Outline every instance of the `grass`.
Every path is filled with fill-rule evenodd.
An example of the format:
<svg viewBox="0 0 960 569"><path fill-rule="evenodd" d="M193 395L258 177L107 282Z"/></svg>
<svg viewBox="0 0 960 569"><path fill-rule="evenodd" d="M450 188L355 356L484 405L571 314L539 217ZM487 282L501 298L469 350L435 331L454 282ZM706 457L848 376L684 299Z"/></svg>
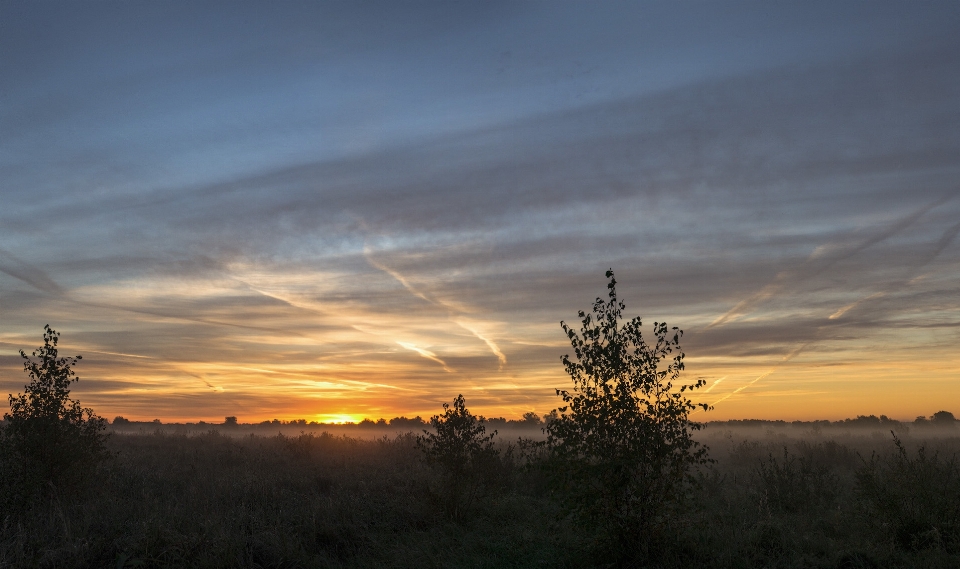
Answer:
<svg viewBox="0 0 960 569"><path fill-rule="evenodd" d="M5 510L0 518L0 567L601 567L603 559L591 554L592 528L580 527L564 514L561 496L552 494L544 471L528 467L518 452L486 474L464 517L455 523L446 513L437 476L422 460L411 434L364 440L316 432L296 436L226 435L214 431L190 435L159 432L113 435L108 442L114 457L97 472L85 492L35 501L25 510ZM667 567L765 568L960 567L960 466L955 457L960 450L960 435L892 439L891 435L849 431L827 433L710 428L704 436L717 463L700 473L700 486L691 492L688 505L663 536L664 546L656 565Z"/></svg>

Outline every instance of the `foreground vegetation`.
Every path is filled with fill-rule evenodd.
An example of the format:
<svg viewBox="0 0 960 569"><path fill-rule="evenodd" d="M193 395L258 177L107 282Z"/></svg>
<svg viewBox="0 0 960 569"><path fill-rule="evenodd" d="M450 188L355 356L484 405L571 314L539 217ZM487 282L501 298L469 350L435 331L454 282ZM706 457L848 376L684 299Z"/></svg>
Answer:
<svg viewBox="0 0 960 569"><path fill-rule="evenodd" d="M606 564L594 555L595 529L578 523L551 487L549 474L514 447L477 478L457 520L452 518L440 474L423 460L412 434L374 440L318 435L231 438L216 432L193 436L163 434L113 435L107 445L115 457L102 465L83 492L37 500L18 512L5 511L0 522L0 567L592 567ZM659 557L649 565L668 567L960 567L960 466L952 458L960 449L960 437L928 434L924 454L918 454L919 438L904 438L902 455L889 434L835 433L828 437L805 433L801 439L788 429L766 433L712 427L705 432L718 462L698 472L699 486L691 496L689 511L661 534Z"/></svg>

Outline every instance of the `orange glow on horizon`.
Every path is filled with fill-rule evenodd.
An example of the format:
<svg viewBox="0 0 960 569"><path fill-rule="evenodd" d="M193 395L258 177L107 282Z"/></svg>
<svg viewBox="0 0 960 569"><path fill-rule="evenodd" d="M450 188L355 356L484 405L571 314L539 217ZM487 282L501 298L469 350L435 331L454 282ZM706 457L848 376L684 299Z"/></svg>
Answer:
<svg viewBox="0 0 960 569"><path fill-rule="evenodd" d="M269 274L244 266L236 278L189 286L157 280L78 288L74 294L92 305L56 298L43 305L42 321L57 322L58 317L75 310L75 319L53 327L63 334L60 346L64 354L82 354L74 396L104 417L167 422L220 422L229 415L246 424L276 419L340 423L419 416L425 419L442 412L442 404L463 393L472 412L489 417L517 418L530 411L543 415L560 405L554 389L570 387L559 357L571 351L557 322L576 314L575 309L508 320L511 315L464 308L424 283L381 271L366 281L401 307L392 313L336 295L334 284L342 275L312 271ZM655 321L666 320L687 330L682 342L687 358L682 384L704 379L708 385L693 393L693 400L716 405L714 410L694 416L703 421L735 419L832 420L872 414L907 420L934 413L960 399L960 362L949 312L917 313L912 328L901 324L862 329L843 328L852 316L878 302L890 302L890 295L871 294L853 303L845 295L805 310L801 317L823 322L806 339L765 341L756 339L718 348L727 336L797 318L770 299L717 321L733 309L718 305L681 315L647 315L645 330ZM209 311L203 318L167 317L136 307L207 301L223 297L253 307L237 315L227 308ZM18 348L30 351L38 345L38 331L27 327L6 330L0 340L0 356L16 362ZM26 380L19 365L0 369L0 383L7 393L19 393ZM937 291L953 284L943 273L909 285ZM317 287L332 300L317 302ZM629 301L636 293L625 289L620 295ZM628 304L625 316L636 314L634 304ZM93 300L111 298L110 306Z"/></svg>

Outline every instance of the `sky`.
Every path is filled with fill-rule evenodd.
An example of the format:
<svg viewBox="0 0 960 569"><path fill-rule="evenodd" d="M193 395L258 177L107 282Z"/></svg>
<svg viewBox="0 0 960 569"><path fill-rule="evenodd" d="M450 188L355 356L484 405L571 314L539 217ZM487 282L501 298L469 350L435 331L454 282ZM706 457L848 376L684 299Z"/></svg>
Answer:
<svg viewBox="0 0 960 569"><path fill-rule="evenodd" d="M558 407L555 389L571 387L559 358L572 350L561 328L606 291L605 270L613 268L627 315L684 329L685 380L707 382L693 397L715 407L698 419L839 419L867 413L907 419L945 409L960 414L960 4L954 2L427 2L0 2L0 393L19 393L27 381L18 352L40 346L45 323L62 333L61 353L82 355L73 395L103 416L162 421L298 419L340 421L434 414L461 392L474 413L513 418Z"/></svg>

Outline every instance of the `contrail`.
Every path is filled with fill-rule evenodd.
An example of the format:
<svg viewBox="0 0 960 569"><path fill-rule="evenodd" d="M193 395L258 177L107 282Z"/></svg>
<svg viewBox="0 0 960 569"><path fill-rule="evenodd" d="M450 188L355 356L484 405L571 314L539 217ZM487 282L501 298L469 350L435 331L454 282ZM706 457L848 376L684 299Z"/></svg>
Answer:
<svg viewBox="0 0 960 569"><path fill-rule="evenodd" d="M301 336L298 332L212 320L208 319L169 314L154 310L132 308L115 305L73 299L70 294L41 270L21 260L7 251L0 249L0 271L26 283L43 292L53 295L67 298L79 305L95 308L101 308L124 311L136 314L143 314L165 318L221 326L264 331L279 332Z"/></svg>
<svg viewBox="0 0 960 569"><path fill-rule="evenodd" d="M449 320L468 331L488 346L493 354L498 358L500 372L507 363L507 358L493 341L468 324L462 319L454 319L453 315L459 311L443 301L432 299L412 285L402 274L373 259L372 250L365 244L363 252L365 258L371 266L388 274L398 281L407 290L415 296L433 305L447 310Z"/></svg>
<svg viewBox="0 0 960 569"><path fill-rule="evenodd" d="M440 364L446 372L453 373L453 370L450 369L444 361L431 352L422 348L420 348L411 343L396 341L396 343L406 349L416 352L425 358Z"/></svg>
<svg viewBox="0 0 960 569"><path fill-rule="evenodd" d="M950 245L960 232L960 222L947 229L937 242L932 252L924 258L917 264L915 268L922 268L928 264ZM716 401L713 405L720 403L774 373L776 369L799 354L799 353L813 341L804 344L783 358L780 362L767 372ZM868 301L886 296L890 291L890 290L877 292L847 305L839 309L828 317L829 320L837 320L851 310ZM916 220L921 214L946 201L953 195L925 208L909 217L910 223ZM890 289L912 285L921 280L926 275L920 275ZM895 226L900 230L907 225L903 220ZM704 394L708 392L721 380L717 380ZM892 235L894 231L886 231L886 236ZM881 239L872 239L874 243ZM817 330L819 336L822 327Z"/></svg>
<svg viewBox="0 0 960 569"><path fill-rule="evenodd" d="M811 274L807 275L802 278L809 278L818 275L840 261L847 259L871 246L884 240L898 233L914 223L931 210L946 203L958 195L960 195L960 191L954 189L954 191L906 216L897 221L881 232L865 240L850 250L831 259L823 266Z"/></svg>
<svg viewBox="0 0 960 569"><path fill-rule="evenodd" d="M951 244L960 232L960 221L946 230L938 241L933 250L928 256L920 265L921 267L926 265L934 259L945 249Z"/></svg>
<svg viewBox="0 0 960 569"><path fill-rule="evenodd" d="M190 371L181 368L175 365L174 367L180 372L188 376L195 378L199 380L209 388L214 391L218 393L222 393L225 391L223 387L213 385L202 376Z"/></svg>
<svg viewBox="0 0 960 569"><path fill-rule="evenodd" d="M859 300L858 300L839 309L828 317L829 320L834 320L839 318L849 311L863 303L873 299L882 297L886 295L886 292L877 292Z"/></svg>
<svg viewBox="0 0 960 569"><path fill-rule="evenodd" d="M822 252L836 247L830 246L821 246L796 270L779 272L774 280L758 292L739 302L731 309L708 325L705 329L721 326L750 311L758 305L780 292L789 283L794 283L816 277L836 264L900 232L913 224L928 212L960 195L960 191L955 190L901 218L874 235L835 255L827 258L816 266L810 266L825 256ZM928 262L950 244L960 231L960 222L952 227L941 237L933 254L924 263Z"/></svg>
<svg viewBox="0 0 960 569"><path fill-rule="evenodd" d="M0 249L0 271L26 283L43 292L57 296L64 294L64 290L44 272L38 268L22 260L5 250Z"/></svg>
<svg viewBox="0 0 960 569"><path fill-rule="evenodd" d="M711 391L727 377L728 376L724 376L714 381L707 389L702 392L704 393L708 393Z"/></svg>
<svg viewBox="0 0 960 569"><path fill-rule="evenodd" d="M250 330L271 332L281 334L298 336L306 338L307 336L294 330L281 329L262 326L247 325L196 317L192 317L174 314L170 314L157 310L140 309L100 303L80 301L74 301L78 304L90 307L115 310L158 317L168 319L242 329Z"/></svg>
<svg viewBox="0 0 960 569"><path fill-rule="evenodd" d="M412 286L401 274L378 262L373 259L371 250L365 245L363 251L364 257L373 267L390 275L404 286L410 293L427 302L435 305L438 304Z"/></svg>
<svg viewBox="0 0 960 569"><path fill-rule="evenodd" d="M807 342L794 350L786 356L772 368L746 384L740 387L713 403L711 406L715 406L720 403L739 393L752 385L774 373L778 368L798 355L802 350L808 346L810 342Z"/></svg>
<svg viewBox="0 0 960 569"><path fill-rule="evenodd" d="M741 301L726 313L716 319L705 328L708 329L725 324L727 322L747 312L756 305L766 300L782 290L784 286L785 272L781 272L776 277L773 283L767 285L757 293Z"/></svg>
<svg viewBox="0 0 960 569"><path fill-rule="evenodd" d="M261 295L278 301L290 307L311 312L318 315L327 316L327 314L312 307L304 305L303 303L291 300L276 293L269 292L257 287L242 279L231 275L231 278L235 281L243 285L249 289Z"/></svg>
<svg viewBox="0 0 960 569"><path fill-rule="evenodd" d="M498 358L499 364L499 369L501 372L503 368L507 363L507 358L500 350L498 346L491 340L469 325L463 320L455 320L456 324L470 332L479 339L486 343L494 355Z"/></svg>
<svg viewBox="0 0 960 569"><path fill-rule="evenodd" d="M926 276L924 273L893 285L884 290L872 294L845 306L839 309L828 317L829 320L836 320L851 310L868 301L885 296L894 290L913 285L923 280ZM920 258L918 262L913 265L913 270L915 271L923 268L930 263L952 243L960 232L960 223L956 223L947 229L938 240L931 251L925 256Z"/></svg>
<svg viewBox="0 0 960 569"><path fill-rule="evenodd" d="M138 355L97 350L89 349L85 349L81 348L80 351L110 355L133 358L152 359L158 359L158 358L151 356Z"/></svg>

